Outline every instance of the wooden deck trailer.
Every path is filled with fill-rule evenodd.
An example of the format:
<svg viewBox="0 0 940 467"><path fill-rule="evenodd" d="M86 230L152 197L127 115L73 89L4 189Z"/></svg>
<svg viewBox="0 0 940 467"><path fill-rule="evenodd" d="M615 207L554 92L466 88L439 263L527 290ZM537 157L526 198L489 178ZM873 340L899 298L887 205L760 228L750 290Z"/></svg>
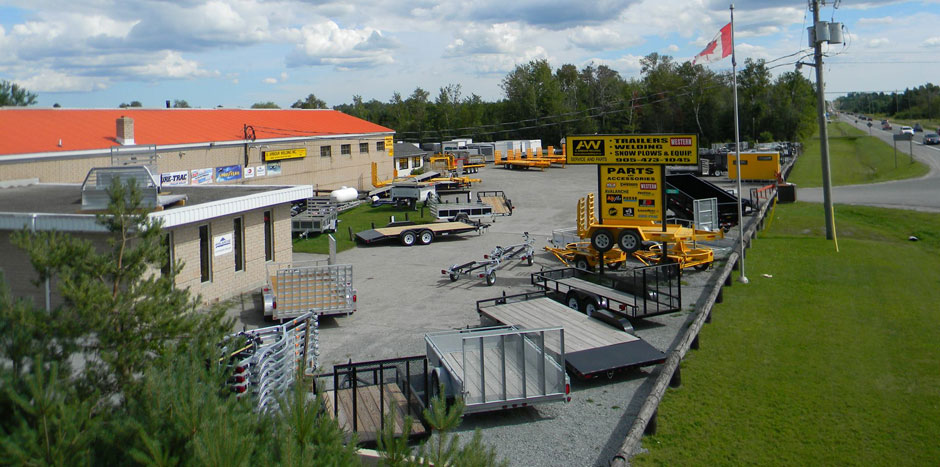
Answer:
<svg viewBox="0 0 940 467"><path fill-rule="evenodd" d="M564 329L565 363L568 370L578 378L585 379L605 375L612 377L614 373L633 368L654 365L665 361L666 355L638 337L611 327L597 320L580 313L546 296L545 292L534 292L477 301L477 310L482 320L519 327L525 329L536 329L548 326L559 326Z"/></svg>
<svg viewBox="0 0 940 467"><path fill-rule="evenodd" d="M386 227L367 230L356 233L357 241L369 244L397 238L403 246L412 246L416 244L426 245L432 243L434 239L474 231L482 234L489 224L473 224L462 222L437 222L426 224L402 223Z"/></svg>

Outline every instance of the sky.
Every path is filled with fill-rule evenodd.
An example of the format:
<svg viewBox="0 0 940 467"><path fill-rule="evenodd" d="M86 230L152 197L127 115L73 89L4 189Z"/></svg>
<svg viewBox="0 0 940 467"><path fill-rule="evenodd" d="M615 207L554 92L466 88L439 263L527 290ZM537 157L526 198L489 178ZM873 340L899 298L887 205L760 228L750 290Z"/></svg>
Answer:
<svg viewBox="0 0 940 467"><path fill-rule="evenodd" d="M640 76L640 58L654 52L682 61L691 60L730 20L729 1L712 0L293 0L0 0L0 79L11 81L38 95L38 106L49 107L56 103L68 108L110 108L137 100L147 107L163 107L166 100L185 100L193 107L249 108L254 103L271 101L284 108L312 93L331 106L352 102L353 96L388 102L396 91L406 98L419 86L436 98L441 87L458 83L463 97L475 94L490 102L503 98L500 82L517 65L544 58L555 70L563 64L608 66L628 79ZM845 43L824 45L827 99L852 91L894 91L940 81L940 0L896 1L827 1L820 9L822 20L844 23ZM739 67L748 58L768 60L774 74L793 70L798 57L809 63L806 28L813 20L806 0L741 0L734 5L736 51ZM706 65L716 71L731 70L730 58ZM801 73L815 82L813 67L803 67Z"/></svg>

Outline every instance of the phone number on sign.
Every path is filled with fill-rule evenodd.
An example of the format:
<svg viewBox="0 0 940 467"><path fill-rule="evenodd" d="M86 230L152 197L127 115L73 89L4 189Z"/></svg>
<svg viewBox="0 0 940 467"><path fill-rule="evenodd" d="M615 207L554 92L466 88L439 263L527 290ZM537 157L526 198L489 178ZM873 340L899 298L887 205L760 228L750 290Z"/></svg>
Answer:
<svg viewBox="0 0 940 467"><path fill-rule="evenodd" d="M661 163L684 164L693 164L696 162L690 157L618 157L615 162L622 163Z"/></svg>

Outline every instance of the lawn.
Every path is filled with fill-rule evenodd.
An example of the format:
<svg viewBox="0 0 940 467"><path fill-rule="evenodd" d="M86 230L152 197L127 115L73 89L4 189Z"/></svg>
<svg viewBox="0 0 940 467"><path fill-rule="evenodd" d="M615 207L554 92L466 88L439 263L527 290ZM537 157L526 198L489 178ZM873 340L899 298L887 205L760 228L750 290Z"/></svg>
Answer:
<svg viewBox="0 0 940 467"><path fill-rule="evenodd" d="M396 221L402 221L408 219L419 224L432 222L436 220L427 208L422 208L420 202L417 210L400 209L394 206L387 205L374 208L367 204L362 205L340 214L338 218L337 232L333 234L337 244L337 252L342 251L355 247L355 241L351 238L350 231L354 234L361 231L373 228L373 223L376 228L386 226L393 215ZM293 251L298 252L322 254L329 254L328 238L326 234L319 234L306 239L294 238L293 243Z"/></svg>
<svg viewBox="0 0 940 467"><path fill-rule="evenodd" d="M830 171L833 185L844 185L872 183L918 177L926 174L930 169L920 162L911 163L910 156L899 150L897 154L897 168L895 168L895 154L892 146L845 123L838 122L829 125ZM821 157L818 134L806 142L803 154L797 161L788 179L800 187L822 187Z"/></svg>
<svg viewBox="0 0 940 467"><path fill-rule="evenodd" d="M774 219L754 242L745 264L751 284L725 288L724 303L715 306L712 323L702 328L700 350L690 352L682 363L682 387L669 390L659 408L658 434L644 438L643 445L651 451L634 459L636 465L784 464L859 465L875 464L936 465L940 462L940 318L940 215L924 213L838 205L836 209L839 251L825 238L823 213L818 204L777 205ZM913 234L921 241L907 240Z"/></svg>

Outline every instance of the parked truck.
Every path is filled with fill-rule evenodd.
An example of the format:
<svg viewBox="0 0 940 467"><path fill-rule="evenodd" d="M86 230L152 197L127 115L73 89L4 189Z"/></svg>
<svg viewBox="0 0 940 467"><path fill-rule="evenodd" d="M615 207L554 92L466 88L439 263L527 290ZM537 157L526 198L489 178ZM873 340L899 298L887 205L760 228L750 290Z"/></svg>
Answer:
<svg viewBox="0 0 940 467"><path fill-rule="evenodd" d="M308 312L312 312L320 316L347 316L356 311L357 303L356 291L353 287L353 267L348 264L328 264L324 261L304 261L296 262L273 263L266 266L268 280L262 291L265 318L279 321L294 318Z"/></svg>

